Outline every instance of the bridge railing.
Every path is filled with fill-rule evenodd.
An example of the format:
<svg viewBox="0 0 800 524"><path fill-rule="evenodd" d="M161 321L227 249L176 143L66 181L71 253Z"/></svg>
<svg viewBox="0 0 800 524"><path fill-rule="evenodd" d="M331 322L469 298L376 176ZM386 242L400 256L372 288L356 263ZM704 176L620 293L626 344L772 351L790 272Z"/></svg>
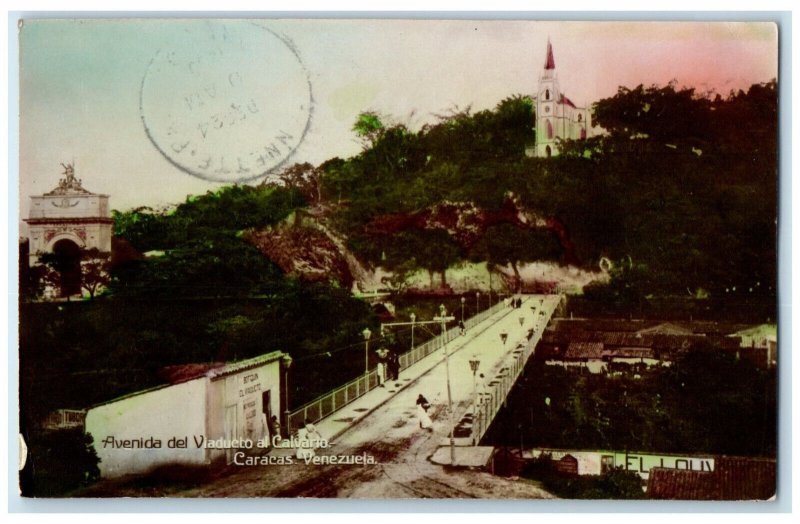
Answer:
<svg viewBox="0 0 800 524"><path fill-rule="evenodd" d="M526 363L533 352L557 306L559 302L554 302L546 306L546 315L537 315L531 338L519 343L515 349L511 351L503 364L497 376L482 386L477 399L477 405L473 406L473 414L471 437L472 444L476 446L488 429L520 374L524 371Z"/></svg>
<svg viewBox="0 0 800 524"><path fill-rule="evenodd" d="M288 415L288 430L293 431L305 425L305 420L309 420L315 423L337 411L378 386L377 370L373 369L368 374L362 375L335 389L301 406ZM401 371L405 370L455 339L460 335L460 331L457 327L451 329L402 354L398 358ZM504 308L504 303L499 303L465 320L465 329L469 330Z"/></svg>

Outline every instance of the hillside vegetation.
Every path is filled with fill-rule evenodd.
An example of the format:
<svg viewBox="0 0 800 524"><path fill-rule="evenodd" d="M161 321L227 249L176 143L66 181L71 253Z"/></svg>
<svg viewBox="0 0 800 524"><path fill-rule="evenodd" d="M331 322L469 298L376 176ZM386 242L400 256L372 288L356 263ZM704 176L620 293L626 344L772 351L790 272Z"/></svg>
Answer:
<svg viewBox="0 0 800 524"><path fill-rule="evenodd" d="M776 274L777 122L776 84L772 82L713 99L674 86L626 89L596 104L594 121L606 132L586 141L561 144L565 154L548 160L524 157L525 145L534 140L532 102L523 96L508 97L488 112L459 111L415 132L376 113L362 113L353 129L364 142L363 152L349 159L331 159L321 165L296 164L282 173L280 181L258 186L231 186L190 199L168 212L141 209L114 213L114 233L118 240L110 282L105 294L85 304L24 303L21 309L22 401L34 419L50 409L84 405L157 383L157 371L165 365L239 359L280 349L292 353L301 381L292 381L292 404L298 404L363 372L363 328L378 332L378 321L371 309L337 282L310 282L284 272L249 241L247 232L276 226L302 208L324 209L325 217L364 264L389 268L400 274L420 269L442 274L461 261L487 261L491 265L515 265L540 259L594 268L602 255L615 262L610 285L587 289L587 298L626 304L651 296L679 295L774 299ZM386 229L375 225L447 204L450 209L473 209L486 220L470 235L458 235L458 215L451 222L392 221L405 226ZM521 210L542 220L520 222Z"/></svg>

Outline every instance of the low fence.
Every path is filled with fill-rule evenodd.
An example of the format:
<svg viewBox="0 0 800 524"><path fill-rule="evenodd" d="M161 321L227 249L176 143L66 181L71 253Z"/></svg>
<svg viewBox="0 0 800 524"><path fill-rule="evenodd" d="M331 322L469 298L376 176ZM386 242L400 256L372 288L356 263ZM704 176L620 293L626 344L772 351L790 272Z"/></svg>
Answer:
<svg viewBox="0 0 800 524"><path fill-rule="evenodd" d="M377 372L373 369L367 374L359 377L305 404L291 413L288 418L288 429L291 431L304 425L306 419L316 422L332 414L368 392L378 386ZM455 327L398 356L401 371L407 369L416 363L440 349L443 345L452 341L460 335L459 329ZM493 306L464 321L466 330L473 328L504 308L504 302L499 302Z"/></svg>
<svg viewBox="0 0 800 524"><path fill-rule="evenodd" d="M538 316L532 332L532 337L512 351L511 351L496 377L483 386L485 390L480 392L472 422L471 443L476 446L485 433L510 392L519 376L523 371L529 358L533 353L538 342L541 338L543 332L561 300L554 300L550 298L547 303L543 305L545 314Z"/></svg>

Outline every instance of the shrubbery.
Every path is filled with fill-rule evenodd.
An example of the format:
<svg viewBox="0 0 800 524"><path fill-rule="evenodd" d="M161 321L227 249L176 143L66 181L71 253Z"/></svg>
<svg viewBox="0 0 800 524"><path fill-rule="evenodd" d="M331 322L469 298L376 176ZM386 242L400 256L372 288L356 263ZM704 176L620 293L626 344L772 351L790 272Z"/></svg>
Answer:
<svg viewBox="0 0 800 524"><path fill-rule="evenodd" d="M29 431L27 442L29 453L25 467L20 474L20 486L23 496L38 497L55 497L66 496L72 491L91 484L99 478L99 459L92 445L92 437L81 429L68 429L70 430L44 431Z"/></svg>

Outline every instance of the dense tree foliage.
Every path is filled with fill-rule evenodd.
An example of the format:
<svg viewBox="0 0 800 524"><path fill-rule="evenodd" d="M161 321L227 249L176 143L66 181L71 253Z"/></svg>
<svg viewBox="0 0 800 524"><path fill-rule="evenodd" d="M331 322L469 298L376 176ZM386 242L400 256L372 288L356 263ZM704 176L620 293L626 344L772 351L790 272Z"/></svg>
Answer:
<svg viewBox="0 0 800 524"><path fill-rule="evenodd" d="M707 453L758 456L774 456L776 449L776 378L774 369L764 370L730 353L705 345L697 345L671 366L633 373L611 377L546 365L540 361L532 361L508 398L508 407L498 415L486 439L494 445L518 446L521 438L526 446L574 449L600 449L687 453Z"/></svg>
<svg viewBox="0 0 800 524"><path fill-rule="evenodd" d="M21 397L26 424L32 426L52 409L82 407L163 382L160 370L166 366L200 362L219 362L243 359L281 349L292 354L303 380L291 383L293 405L304 402L357 375L362 368L360 331L368 325L377 327L370 306L350 296L349 291L286 277L268 258L242 238L242 229L275 224L305 202L298 188L233 186L190 199L167 213L144 209L114 214L117 242L107 294L89 303L25 303L21 309ZM335 361L329 357L333 351L341 358Z"/></svg>
<svg viewBox="0 0 800 524"><path fill-rule="evenodd" d="M534 140L532 101L520 96L508 98L491 111L456 111L414 133L403 126L389 126L375 114L362 115L355 129L372 137L362 153L348 160L335 159L320 166L324 199L344 204L336 211L337 226L352 239L350 247L365 260L376 261L374 246L402 242L403 232L376 234L365 227L374 219L388 214L414 212L444 201L474 203L487 212L500 210L511 195L520 205L548 220L548 229L559 239L560 249L553 249L546 236L533 248L529 242L502 242L501 250L491 237L509 232L510 223L492 231L476 249L461 245L461 257L503 264L555 258L594 269L601 256L628 267L614 275L634 303L650 295L728 296L775 296L776 268L777 148L777 87L774 81L723 97L697 93L691 88L678 88L674 85L628 88L621 87L615 96L596 102L593 121L602 128L593 139L562 142L562 155L551 159L525 158L524 145ZM399 267L422 262L416 251L406 251L405 257L386 264ZM377 253L386 258L385 248Z"/></svg>

